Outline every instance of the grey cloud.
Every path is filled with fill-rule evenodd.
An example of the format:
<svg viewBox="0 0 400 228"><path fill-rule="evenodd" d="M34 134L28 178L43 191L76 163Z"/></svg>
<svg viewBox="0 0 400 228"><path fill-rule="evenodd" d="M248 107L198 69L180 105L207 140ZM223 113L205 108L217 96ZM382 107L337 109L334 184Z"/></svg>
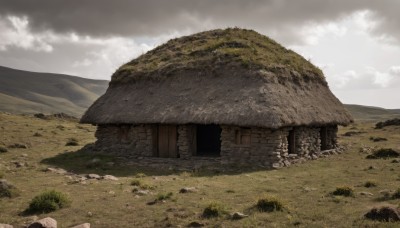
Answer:
<svg viewBox="0 0 400 228"><path fill-rule="evenodd" d="M56 0L26 1L22 0L0 0L0 15L7 15L28 16L33 30L51 30L62 33L73 32L95 36L154 36L173 31L187 31L191 32L218 27L236 26L252 28L261 31L276 31L280 33L294 33L299 26L306 22L322 22L337 19L357 10L369 9L375 12L376 16L383 20L379 28L374 31L378 34L385 33L389 34L400 40L400 14L396 13L400 6L400 1L394 0L379 1L369 0L298 0L294 1L286 0L252 0L248 1L236 0L150 0L143 1L133 0L82 0L78 1ZM289 41L291 36L283 34Z"/></svg>

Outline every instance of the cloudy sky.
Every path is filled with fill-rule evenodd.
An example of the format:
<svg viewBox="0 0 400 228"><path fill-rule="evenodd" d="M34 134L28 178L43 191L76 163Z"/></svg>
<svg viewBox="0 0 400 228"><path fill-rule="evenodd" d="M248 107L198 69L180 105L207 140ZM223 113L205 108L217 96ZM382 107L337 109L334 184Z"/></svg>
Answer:
<svg viewBox="0 0 400 228"><path fill-rule="evenodd" d="M211 0L83 0L78 1L64 0L0 0L0 65L32 71L62 73L97 79L109 79L118 66L172 38L214 28L240 27L253 29L274 39L285 46L296 51L321 68L324 72L331 89L343 103L368 105L389 108L400 108L400 0Z"/></svg>

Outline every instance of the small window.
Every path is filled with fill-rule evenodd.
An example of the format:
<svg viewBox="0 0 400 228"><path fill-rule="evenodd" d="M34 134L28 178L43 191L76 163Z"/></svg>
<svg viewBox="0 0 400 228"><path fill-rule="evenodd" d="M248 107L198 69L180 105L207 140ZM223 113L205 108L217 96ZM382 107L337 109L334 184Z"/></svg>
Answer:
<svg viewBox="0 0 400 228"><path fill-rule="evenodd" d="M236 144L241 144L246 145L251 144L251 129L249 128L241 128L237 130L236 129L235 134Z"/></svg>

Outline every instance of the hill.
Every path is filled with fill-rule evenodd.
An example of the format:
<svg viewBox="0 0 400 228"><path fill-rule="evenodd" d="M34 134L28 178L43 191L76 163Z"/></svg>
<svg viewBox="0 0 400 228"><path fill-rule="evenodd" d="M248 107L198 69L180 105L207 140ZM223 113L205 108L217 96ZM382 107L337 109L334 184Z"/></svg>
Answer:
<svg viewBox="0 0 400 228"><path fill-rule="evenodd" d="M345 106L347 110L351 113L354 119L360 121L360 120L365 121L376 121L386 119L396 118L400 118L400 109L386 109L378 107L368 106L357 105L351 104L346 104Z"/></svg>
<svg viewBox="0 0 400 228"><path fill-rule="evenodd" d="M46 73L40 73L18 70L0 66L0 111L14 113L36 113L40 112L47 113L58 113L62 112L76 116L81 116L86 109L101 95L105 92L108 86L108 81L104 80L95 80L60 74Z"/></svg>
<svg viewBox="0 0 400 228"><path fill-rule="evenodd" d="M106 91L109 81L88 79L68 75L47 73L40 73L18 70L0 66L0 111L18 114L28 113L29 114L41 112L44 113L58 113L62 112L79 117L83 114L86 109L100 96ZM377 107L349 104L344 105L356 120L371 120L375 121L393 118L400 118L400 109L386 109Z"/></svg>

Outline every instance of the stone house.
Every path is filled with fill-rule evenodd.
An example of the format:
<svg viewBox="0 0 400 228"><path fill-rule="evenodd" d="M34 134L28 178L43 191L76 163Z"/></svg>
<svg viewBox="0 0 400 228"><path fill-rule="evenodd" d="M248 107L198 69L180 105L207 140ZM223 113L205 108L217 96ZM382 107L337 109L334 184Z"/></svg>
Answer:
<svg viewBox="0 0 400 228"><path fill-rule="evenodd" d="M320 155L322 151L337 148L337 133L338 125L346 125L352 122L352 118L337 98L331 93L321 70L294 52L285 48L267 37L250 30L235 29L213 30L171 40L164 44L120 67L113 75L107 92L90 107L81 119L81 123L89 123L97 125L95 150L111 153L131 159L161 157L165 161L182 161L213 160L220 164L258 165L266 167L278 167L289 165L294 160L300 158L308 159Z"/></svg>

